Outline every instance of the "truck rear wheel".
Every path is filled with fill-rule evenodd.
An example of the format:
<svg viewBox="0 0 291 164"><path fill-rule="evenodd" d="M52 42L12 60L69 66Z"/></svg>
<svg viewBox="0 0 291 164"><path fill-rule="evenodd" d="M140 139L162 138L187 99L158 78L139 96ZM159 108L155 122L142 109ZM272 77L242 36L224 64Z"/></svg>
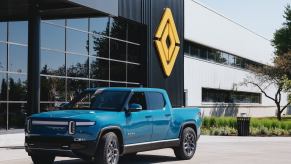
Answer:
<svg viewBox="0 0 291 164"><path fill-rule="evenodd" d="M96 153L95 164L117 164L119 160L119 143L118 138L115 133L111 132L109 132L102 136L101 140L100 140L98 148Z"/></svg>
<svg viewBox="0 0 291 164"><path fill-rule="evenodd" d="M180 140L180 144L179 147L174 148L174 152L177 158L183 160L187 160L191 159L194 155L196 150L197 139L196 134L193 128L188 127L183 130Z"/></svg>
<svg viewBox="0 0 291 164"><path fill-rule="evenodd" d="M34 164L53 164L55 159L55 156L51 155L42 155L34 154L36 155L31 155L31 158Z"/></svg>

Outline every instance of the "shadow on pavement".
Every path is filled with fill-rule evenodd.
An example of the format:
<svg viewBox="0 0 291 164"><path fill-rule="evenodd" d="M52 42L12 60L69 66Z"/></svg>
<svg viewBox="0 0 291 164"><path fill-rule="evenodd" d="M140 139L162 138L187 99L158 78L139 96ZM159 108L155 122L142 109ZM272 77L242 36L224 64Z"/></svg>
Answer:
<svg viewBox="0 0 291 164"><path fill-rule="evenodd" d="M166 156L148 155L138 155L134 157L121 157L119 164L132 164L130 163L139 164L151 164L165 162L165 163L170 161L174 161L178 160L174 157L170 156ZM75 160L70 160L58 161L53 164L88 164L91 162L86 162L82 160L78 159L73 159Z"/></svg>

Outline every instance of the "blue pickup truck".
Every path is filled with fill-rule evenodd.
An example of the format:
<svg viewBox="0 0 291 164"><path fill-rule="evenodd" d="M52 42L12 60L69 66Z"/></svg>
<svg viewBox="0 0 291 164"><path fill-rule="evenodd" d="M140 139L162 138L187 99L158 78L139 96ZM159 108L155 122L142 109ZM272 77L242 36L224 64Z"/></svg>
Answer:
<svg viewBox="0 0 291 164"><path fill-rule="evenodd" d="M196 150L197 141L200 135L200 130L202 122L202 114L200 109L196 108L172 108L169 98L165 90L149 88L99 88L97 89L88 89L74 98L71 102L63 105L60 110L35 114L29 117L26 122L25 135L25 148L34 163L35 164L49 164L53 163L56 156L77 157L97 164L117 164L119 160L120 156L134 155L138 152L166 148L173 148L175 154L178 159L187 160L192 158Z"/></svg>

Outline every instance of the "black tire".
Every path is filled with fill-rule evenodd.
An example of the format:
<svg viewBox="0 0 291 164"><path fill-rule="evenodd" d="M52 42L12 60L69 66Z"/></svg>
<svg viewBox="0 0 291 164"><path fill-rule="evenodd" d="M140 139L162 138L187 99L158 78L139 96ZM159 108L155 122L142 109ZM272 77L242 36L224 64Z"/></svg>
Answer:
<svg viewBox="0 0 291 164"><path fill-rule="evenodd" d="M197 142L197 137L195 132L193 128L188 127L183 130L183 131L180 138L180 143L179 147L174 148L174 152L177 158L181 160L187 160L191 159L194 155L196 150Z"/></svg>
<svg viewBox="0 0 291 164"><path fill-rule="evenodd" d="M55 159L55 156L51 155L42 155L34 154L36 155L32 155L31 158L34 164L53 164Z"/></svg>
<svg viewBox="0 0 291 164"><path fill-rule="evenodd" d="M117 164L119 160L119 145L118 138L115 133L111 132L109 132L102 136L101 141L100 139L99 145L97 149L96 156L94 163L97 164Z"/></svg>

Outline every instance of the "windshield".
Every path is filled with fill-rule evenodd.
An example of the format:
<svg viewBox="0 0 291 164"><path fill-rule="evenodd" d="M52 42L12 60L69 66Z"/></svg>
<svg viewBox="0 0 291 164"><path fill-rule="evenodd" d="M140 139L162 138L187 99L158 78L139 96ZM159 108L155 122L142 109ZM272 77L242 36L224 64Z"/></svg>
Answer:
<svg viewBox="0 0 291 164"><path fill-rule="evenodd" d="M128 91L111 91L99 89L95 92L91 91L87 91L82 93L75 98L70 102L62 107L64 109L84 109L101 110L120 111L129 93Z"/></svg>

